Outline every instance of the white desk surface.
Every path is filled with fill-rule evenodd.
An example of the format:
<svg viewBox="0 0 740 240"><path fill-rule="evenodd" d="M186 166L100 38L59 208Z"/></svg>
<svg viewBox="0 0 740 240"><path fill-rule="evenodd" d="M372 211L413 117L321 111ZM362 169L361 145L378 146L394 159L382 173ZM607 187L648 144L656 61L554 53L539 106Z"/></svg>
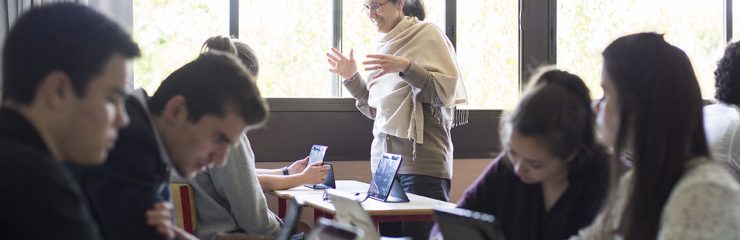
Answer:
<svg viewBox="0 0 740 240"><path fill-rule="evenodd" d="M434 208L455 208L455 204L430 198L409 193L406 193L409 198L410 202L400 203L393 203L383 202L369 198L362 203L363 208L372 216L395 215L431 215ZM306 205L328 213L334 213L334 205L330 202L323 200L323 190L316 190L303 186L295 188L273 192L274 195L280 198L296 198L303 200ZM336 180L337 190L352 193L366 193L370 184L352 180Z"/></svg>

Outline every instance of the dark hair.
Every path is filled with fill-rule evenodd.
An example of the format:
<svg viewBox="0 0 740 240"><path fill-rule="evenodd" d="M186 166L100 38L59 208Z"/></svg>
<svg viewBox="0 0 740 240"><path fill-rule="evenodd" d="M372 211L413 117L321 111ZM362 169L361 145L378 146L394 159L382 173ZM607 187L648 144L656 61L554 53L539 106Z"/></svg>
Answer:
<svg viewBox="0 0 740 240"><path fill-rule="evenodd" d="M580 77L564 71L550 68L542 68L531 79L526 92L512 113L503 119L501 130L506 131L515 131L524 136L536 138L550 153L562 160L567 160L573 153L577 152L573 160L568 163L570 177L583 174L589 169L586 165L592 166L597 165L603 169L608 167L605 148L596 142L594 131L594 114L590 105L591 100L588 88ZM503 133L501 138L508 138L510 133ZM503 143L507 143L507 139L502 139ZM504 148L508 148L508 144L504 144ZM598 159L603 161L597 163Z"/></svg>
<svg viewBox="0 0 740 240"><path fill-rule="evenodd" d="M148 102L148 106L153 114L160 115L168 101L179 94L185 98L189 121L196 122L206 114L223 117L230 111L236 113L250 126L259 125L266 120L268 113L268 107L247 70L240 64L234 55L218 51L210 51L202 54L196 59L173 72L164 80Z"/></svg>
<svg viewBox="0 0 740 240"><path fill-rule="evenodd" d="M684 168L687 162L694 157L709 155L703 127L702 100L697 80L689 59L683 51L665 41L662 35L654 33L638 33L619 38L606 47L602 54L604 59L604 71L609 77L618 95L620 116L620 124L614 148L616 158L620 159L625 149L626 139L630 130L634 131L632 140L634 168L632 192L628 199L620 225L619 233L626 239L655 239L659 229L661 213L665 204L678 180L684 173Z"/></svg>
<svg viewBox="0 0 740 240"><path fill-rule="evenodd" d="M224 36L213 36L204 42L201 49L201 53L211 50L218 50L231 53L236 55L255 78L257 78L259 71L259 64L256 55L250 46L240 41L239 40Z"/></svg>
<svg viewBox="0 0 740 240"><path fill-rule="evenodd" d="M404 3L403 12L405 16L415 17L419 20L422 21L424 20L426 15L424 7L422 0L400 0L405 2ZM398 4L399 0L391 0L394 5Z"/></svg>
<svg viewBox="0 0 740 240"><path fill-rule="evenodd" d="M720 102L732 104L740 104L740 42L736 42L727 46L723 57L718 61L717 68L714 73L716 82L715 83L716 92L714 97Z"/></svg>
<svg viewBox="0 0 740 240"><path fill-rule="evenodd" d="M3 99L8 99L20 104L29 104L33 102L39 83L50 73L54 71L64 71L69 77L73 88L78 96L83 96L87 86L91 79L101 72L103 67L114 54L121 54L128 59L140 55L138 46L122 28L111 20L99 13L87 7L71 3L57 3L33 8L19 18L9 32L4 46L3 57Z"/></svg>

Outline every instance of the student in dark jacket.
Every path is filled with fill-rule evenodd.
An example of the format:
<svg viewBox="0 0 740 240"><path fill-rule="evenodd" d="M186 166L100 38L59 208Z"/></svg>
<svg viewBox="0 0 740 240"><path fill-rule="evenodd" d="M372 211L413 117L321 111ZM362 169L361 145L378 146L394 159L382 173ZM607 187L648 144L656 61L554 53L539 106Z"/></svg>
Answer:
<svg viewBox="0 0 740 240"><path fill-rule="evenodd" d="M112 21L91 9L77 4L63 3L33 8L18 19L7 35L3 52L3 97L0 109L0 223L0 239L102 239L101 234L79 187L62 165L63 161L84 165L100 165L106 159L106 155L116 138L118 129L125 126L128 121L123 104L126 79L125 60L139 55L139 49L128 34Z"/></svg>
<svg viewBox="0 0 740 240"><path fill-rule="evenodd" d="M517 106L501 123L501 140L505 152L499 155L470 187L458 203L457 207L493 214L502 225L505 237L509 239L565 239L591 223L598 212L605 196L609 177L608 156L603 147L596 143L594 133L594 115L590 106L591 100L588 89L578 76L560 70L545 70L534 76L528 89ZM431 235L433 239L438 236L438 230L436 226Z"/></svg>
<svg viewBox="0 0 740 240"><path fill-rule="evenodd" d="M99 167L77 171L80 181L107 238L112 239L159 239L176 237L180 239L192 237L182 230L171 225L172 219L168 183L171 170L175 170L178 175L188 178L214 165L224 165L227 147L234 144L249 126L260 125L267 118L267 105L261 97L251 76L233 55L210 50L174 72L164 80L151 98L140 88L125 102L131 121L130 126L122 130L120 136L106 163Z"/></svg>

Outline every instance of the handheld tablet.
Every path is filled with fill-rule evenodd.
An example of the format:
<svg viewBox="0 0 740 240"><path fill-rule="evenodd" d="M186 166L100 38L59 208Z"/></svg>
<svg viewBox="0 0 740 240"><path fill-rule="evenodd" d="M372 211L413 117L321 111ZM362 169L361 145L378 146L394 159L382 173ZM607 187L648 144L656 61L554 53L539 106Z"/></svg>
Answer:
<svg viewBox="0 0 740 240"><path fill-rule="evenodd" d="M313 145L310 152L309 157L308 165L315 164L313 163L321 162L322 164L329 165L329 168L327 175L323 183L312 185L304 185L304 186L315 189L323 189L336 188L336 185L334 175L333 166L332 166L325 162L324 163L324 158L328 147L323 145Z"/></svg>
<svg viewBox="0 0 740 240"><path fill-rule="evenodd" d="M385 202L408 202L409 200L402 188L400 184L396 178L396 174L401 164L402 156L394 154L384 153L374 174L372 180L368 193L368 197Z"/></svg>
<svg viewBox="0 0 740 240"><path fill-rule="evenodd" d="M310 151L308 165L315 164L313 163L319 162L323 162L326 152L326 151L328 147L323 145L313 145Z"/></svg>
<svg viewBox="0 0 740 240"><path fill-rule="evenodd" d="M439 226L440 231L445 239L455 239L465 235L465 239L474 240L505 240L504 235L502 230L500 224L493 215L459 208L451 208L447 209L434 209L434 218Z"/></svg>

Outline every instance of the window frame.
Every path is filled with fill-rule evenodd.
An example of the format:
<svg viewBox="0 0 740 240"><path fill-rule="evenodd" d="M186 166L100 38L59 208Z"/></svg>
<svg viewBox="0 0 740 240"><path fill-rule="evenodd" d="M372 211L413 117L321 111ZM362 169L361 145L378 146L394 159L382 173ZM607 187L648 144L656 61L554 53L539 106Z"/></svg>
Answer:
<svg viewBox="0 0 740 240"><path fill-rule="evenodd" d="M272 119L264 128L252 131L249 134L258 162L273 161L293 161L305 156L311 143L331 143L339 147L332 147L327 153L327 160L369 160L372 123L354 107L354 99L341 97L343 88L340 79L334 75L332 92L335 97L327 98L267 98L271 107ZM557 57L557 0L546 0L540 1L518 0L519 22L519 42L518 91L522 91L534 69L543 65L555 65ZM452 130L453 140L455 147L455 159L494 158L500 151L498 135L498 123L505 111L500 109L470 109L470 123ZM454 47L457 41L456 36L457 0L446 0L445 31ZM342 50L342 8L343 0L333 0L333 46ZM724 17L725 38L728 42L732 37L732 0L725 0ZM238 37L238 8L239 0L230 0L230 35ZM295 124L305 123L303 119L320 119L319 131L315 132L295 128ZM340 133L350 131L348 136L335 136ZM348 119L357 122L347 124ZM362 131L351 131L359 128Z"/></svg>
<svg viewBox="0 0 740 240"><path fill-rule="evenodd" d="M258 162L293 161L306 155L308 146L313 143L329 145L331 149L327 153L326 159L330 161L357 160L368 160L372 138L372 121L368 119L356 109L354 99L341 97L342 86L339 78L335 76L335 97L329 98L266 98L271 108L271 119L265 127L248 132ZM555 0L546 0L546 7L536 1L519 0L519 74L519 91L526 83L522 77L530 74L529 70L544 64L554 64L554 21ZM470 109L469 124L454 128L452 132L455 159L469 159L494 158L500 151L498 132L498 124L504 111L500 109ZM448 38L456 46L456 32L457 0L446 0L445 30ZM333 0L333 42L335 48L342 49L341 35L342 0ZM231 16L231 32L232 36L238 37L238 17ZM238 0L231 0L231 7L238 6ZM536 61L521 61L523 55ZM347 121L354 122L347 125Z"/></svg>

